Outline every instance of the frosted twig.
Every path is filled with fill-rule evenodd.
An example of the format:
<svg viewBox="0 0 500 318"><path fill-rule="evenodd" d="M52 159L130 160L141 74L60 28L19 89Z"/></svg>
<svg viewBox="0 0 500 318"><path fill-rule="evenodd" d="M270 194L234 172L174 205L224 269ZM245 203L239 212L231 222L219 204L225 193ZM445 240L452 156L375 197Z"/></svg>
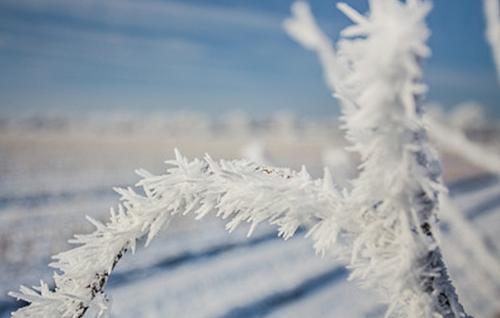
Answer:
<svg viewBox="0 0 500 318"><path fill-rule="evenodd" d="M484 11L486 23L486 38L491 47L494 60L496 67L498 79L500 85L500 0L484 0Z"/></svg>
<svg viewBox="0 0 500 318"><path fill-rule="evenodd" d="M305 169L299 172L276 168L260 166L247 161L224 161L216 162L207 156L202 160L189 161L176 150L176 159L168 162L171 166L164 175L155 176L143 170L137 171L143 178L137 185L142 187L144 196L131 189L117 189L122 201L117 210L111 208L111 219L105 224L89 218L96 228L91 234L77 235L69 242L80 246L54 256L55 262L50 265L59 271L54 274L55 290L50 290L45 282L33 289L22 287L19 293L11 292L11 296L31 303L13 313L13 317L83 317L92 305L106 309L104 287L114 267L127 251L134 252L137 239L147 235L146 246L153 238L174 216L190 214L199 219L212 212L227 220L227 229L232 232L240 223L251 223L249 235L258 223L267 221L278 226L280 236L286 239L292 236L300 225L311 223L319 223L336 212L341 201L332 184L327 171L324 180L313 180Z"/></svg>
<svg viewBox="0 0 500 318"><path fill-rule="evenodd" d="M360 176L353 181L353 190L349 194L345 204L356 220L357 226L348 231L352 245L350 266L353 270L351 277L360 279L363 284L378 289L390 305L386 315L392 317L429 317L437 315L444 317L462 317L466 316L449 278L433 233L433 221L438 205L438 195L443 192L439 164L427 142L426 134L422 121L423 110L420 99L426 88L421 82L422 71L418 62L430 53L425 43L429 33L423 21L431 7L428 1L415 0L404 3L394 0L370 1L370 13L365 17L345 4L337 6L355 23L340 33L344 36L337 53L318 27L304 2L294 5L293 16L285 25L288 33L307 48L316 51L322 64L328 86L335 92L342 105L344 126L348 140L352 143L351 149L359 153L362 159Z"/></svg>
<svg viewBox="0 0 500 318"><path fill-rule="evenodd" d="M293 6L300 9L292 10L293 16L287 20L289 24L297 25L295 28L285 28L288 34L303 46L316 52L320 61L329 88L334 92L339 91L339 74L334 73L336 69L341 69L333 45L317 26L307 4L303 2L298 2ZM436 142L443 148L462 157L477 166L494 173L500 173L500 159L498 155L471 141L460 131L448 126L432 116L425 116L425 121L429 128L428 132L432 140ZM441 208L443 212L440 216L455 230L467 233L473 238L478 236L475 229L463 219L462 213L453 207L447 194L441 193ZM495 277L498 273L498 264L488 251L483 241L473 239L475 249L471 248L471 242L464 242L455 247L466 254L475 253L473 259L481 259L486 263L485 270L487 275ZM310 46L303 40L308 38L315 39L321 39L321 45ZM362 17L342 5L357 21L363 21ZM304 21L317 27L306 27ZM335 78L335 81L328 81L328 78ZM307 16L306 20L301 16Z"/></svg>

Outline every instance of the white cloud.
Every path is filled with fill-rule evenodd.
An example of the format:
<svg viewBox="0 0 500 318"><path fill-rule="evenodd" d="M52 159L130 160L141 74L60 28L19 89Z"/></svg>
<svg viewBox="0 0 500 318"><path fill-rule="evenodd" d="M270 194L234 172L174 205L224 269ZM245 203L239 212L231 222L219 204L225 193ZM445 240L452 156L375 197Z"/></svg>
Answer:
<svg viewBox="0 0 500 318"><path fill-rule="evenodd" d="M262 11L257 11L204 4L200 5L190 4L174 1L156 1L146 0L142 1L126 0L81 0L77 1L57 0L5 0L2 5L37 13L56 13L84 20L88 22L103 23L121 26L148 26L152 27L166 25L194 30L199 29L201 25L208 27L222 26L255 29L275 29L280 27L281 18Z"/></svg>
<svg viewBox="0 0 500 318"><path fill-rule="evenodd" d="M57 0L4 0L0 6L21 12L19 20L15 14L1 22L14 33L13 40L9 42L8 46L22 52L34 53L40 57L55 59L96 59L107 63L118 64L134 62L140 64L149 57L157 61L162 55L166 57L164 63L177 64L206 56L208 48L203 40L210 32L219 39L225 36L237 37L243 29L271 32L274 27L276 33L280 32L281 18L268 13L206 4L200 5L190 4L173 1L135 0L81 0L77 1ZM36 25L30 24L29 15L37 15ZM177 62L169 61L169 57L177 58ZM137 56L135 60L126 57Z"/></svg>

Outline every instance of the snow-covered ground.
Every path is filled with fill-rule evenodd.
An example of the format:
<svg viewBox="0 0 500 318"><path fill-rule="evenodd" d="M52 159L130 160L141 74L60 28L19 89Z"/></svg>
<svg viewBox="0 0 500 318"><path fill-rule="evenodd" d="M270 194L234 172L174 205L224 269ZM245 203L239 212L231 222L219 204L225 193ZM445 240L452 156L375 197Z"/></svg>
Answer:
<svg viewBox="0 0 500 318"><path fill-rule="evenodd" d="M76 126L62 133L56 129L24 131L18 123L4 124L4 133L0 141L0 317L6 317L16 305L5 293L10 290L17 290L19 284L32 285L42 278L50 282L51 270L47 267L50 255L68 248L66 241L74 233L90 231L91 227L84 219L85 214L106 220L109 207L115 204L118 197L111 190L111 186L133 184L138 178L133 175L134 169L141 167L157 172L163 170L162 161L173 157L173 147L179 147L188 157L201 156L205 151L216 157L233 158L240 157L246 146L259 139L274 162L296 168L304 163L313 174L319 174L323 149L339 147L343 144L335 129L327 125L302 124L298 133L290 133L289 121L284 121L268 130L228 132L208 128L200 118L188 127L206 132L196 133L181 125L185 133L166 129L164 123L142 125L142 130L120 132L105 125ZM127 255L116 269L109 282L108 291L113 301L111 317L379 317L384 309L372 294L347 281L347 271L338 262L315 256L310 241L303 238L304 230L286 242L279 240L272 227L262 226L247 240L244 227L229 235L220 220L210 218L197 222L189 218L178 218L147 249L139 248L135 255ZM500 181L450 156L444 156L447 182L450 186L453 201L472 228L476 231L498 266L500 261ZM442 248L459 293L469 312L477 317L492 317L500 312L500 277L489 277L487 282L476 261L463 253L464 246L447 224L443 223Z"/></svg>

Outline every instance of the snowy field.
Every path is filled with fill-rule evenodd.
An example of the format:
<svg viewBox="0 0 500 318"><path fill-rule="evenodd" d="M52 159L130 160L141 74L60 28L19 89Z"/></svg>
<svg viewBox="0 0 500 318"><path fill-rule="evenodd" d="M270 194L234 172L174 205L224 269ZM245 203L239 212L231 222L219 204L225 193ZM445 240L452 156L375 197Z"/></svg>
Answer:
<svg viewBox="0 0 500 318"><path fill-rule="evenodd" d="M332 122L291 124L292 120L275 121L257 129L249 129L244 118L209 128L203 120L190 117L190 123L155 122L140 125L121 118L112 125L97 122L65 125L52 122L52 126L28 130L19 122L3 123L0 149L0 317L9 317L9 312L20 305L5 295L8 290L17 290L19 284L32 285L41 279L51 282L50 255L68 248L67 240L72 234L91 231L91 226L83 219L86 214L105 221L110 206L116 204L118 196L111 191L112 186L134 184L139 178L132 172L139 167L158 173L163 169L162 161L173 157L173 147L178 147L187 157L202 156L206 151L216 158L238 158L260 145L275 164L299 168L304 163L313 175L320 175L325 149L336 149L344 144ZM347 280L347 269L332 260L315 256L310 241L303 238L305 229L286 242L280 241L272 227L262 226L247 240L245 227L229 235L220 220L211 218L198 222L181 217L168 227L147 249L139 248L135 255L127 255L112 274L107 290L113 300L111 317L380 317L385 310L373 295ZM467 221L468 230L474 230L496 264L488 264L467 254L470 242L466 233L442 221L441 242L444 254L460 296L469 312L477 317L494 317L500 313L500 278L487 269L498 268L500 261L500 181L457 158L443 154L446 180L454 203Z"/></svg>

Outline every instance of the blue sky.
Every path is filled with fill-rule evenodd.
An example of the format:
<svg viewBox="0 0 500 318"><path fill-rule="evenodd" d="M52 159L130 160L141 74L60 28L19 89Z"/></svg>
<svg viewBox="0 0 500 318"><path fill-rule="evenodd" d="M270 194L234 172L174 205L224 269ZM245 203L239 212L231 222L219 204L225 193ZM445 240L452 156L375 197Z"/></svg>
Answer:
<svg viewBox="0 0 500 318"><path fill-rule="evenodd" d="M184 0L180 1L152 0L1 0L0 8L0 110L8 112L43 111L84 111L117 109L139 111L204 111L211 114L239 109L257 117L286 109L309 116L320 116L338 113L337 106L323 82L320 67L314 54L303 49L286 36L281 27L283 19L289 15L290 0ZM480 0L436 0L429 20L432 36L429 43L434 54L426 63L426 80L430 86L429 101L437 101L448 107L460 102L475 100L485 104L491 113L500 116L500 92L490 51L484 39L484 22ZM337 11L334 0L312 0L311 6L321 25L332 38L350 22ZM366 10L366 0L346 1L357 9Z"/></svg>

